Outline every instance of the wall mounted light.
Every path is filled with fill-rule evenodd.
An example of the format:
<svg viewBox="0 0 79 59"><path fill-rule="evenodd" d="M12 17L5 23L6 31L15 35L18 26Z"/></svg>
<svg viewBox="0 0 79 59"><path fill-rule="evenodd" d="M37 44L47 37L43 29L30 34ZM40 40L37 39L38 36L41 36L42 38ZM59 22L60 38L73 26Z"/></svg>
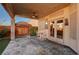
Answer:
<svg viewBox="0 0 79 59"><path fill-rule="evenodd" d="M49 24L47 22L44 24Z"/></svg>
<svg viewBox="0 0 79 59"><path fill-rule="evenodd" d="M48 22L45 22L45 29L48 29Z"/></svg>

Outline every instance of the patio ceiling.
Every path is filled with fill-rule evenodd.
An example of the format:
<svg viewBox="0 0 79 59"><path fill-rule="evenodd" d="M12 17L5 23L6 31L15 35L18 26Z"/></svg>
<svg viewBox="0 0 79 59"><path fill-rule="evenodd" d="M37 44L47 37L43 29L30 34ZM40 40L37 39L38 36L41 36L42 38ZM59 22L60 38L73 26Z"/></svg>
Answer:
<svg viewBox="0 0 79 59"><path fill-rule="evenodd" d="M69 5L70 4L64 3L15 3L11 4L13 3L8 4L12 6L10 7L12 7L14 12L12 12L16 15L22 16L25 17L32 18L33 12L35 12L39 18L40 18L44 17L56 11Z"/></svg>

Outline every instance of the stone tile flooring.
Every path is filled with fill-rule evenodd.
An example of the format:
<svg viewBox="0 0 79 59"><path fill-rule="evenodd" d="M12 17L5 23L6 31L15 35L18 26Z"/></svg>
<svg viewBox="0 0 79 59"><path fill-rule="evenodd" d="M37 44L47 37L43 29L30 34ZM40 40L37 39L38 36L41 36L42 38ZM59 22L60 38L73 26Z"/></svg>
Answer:
<svg viewBox="0 0 79 59"><path fill-rule="evenodd" d="M48 40L42 40L44 41L37 39L39 38L33 37L28 38L30 37L22 37L24 38L19 38L14 41L11 41L5 50L2 54L3 55L75 55L75 54L72 50L67 47L57 44Z"/></svg>

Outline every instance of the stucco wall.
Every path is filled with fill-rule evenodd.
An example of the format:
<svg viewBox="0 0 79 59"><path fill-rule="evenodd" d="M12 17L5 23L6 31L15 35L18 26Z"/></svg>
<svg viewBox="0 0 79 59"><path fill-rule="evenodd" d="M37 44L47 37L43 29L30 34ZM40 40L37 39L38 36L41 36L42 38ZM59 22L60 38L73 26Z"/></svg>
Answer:
<svg viewBox="0 0 79 59"><path fill-rule="evenodd" d="M44 19L40 19L38 22L38 36L40 36L40 38L48 38L49 32L48 33L48 28L45 28L46 22L48 22Z"/></svg>

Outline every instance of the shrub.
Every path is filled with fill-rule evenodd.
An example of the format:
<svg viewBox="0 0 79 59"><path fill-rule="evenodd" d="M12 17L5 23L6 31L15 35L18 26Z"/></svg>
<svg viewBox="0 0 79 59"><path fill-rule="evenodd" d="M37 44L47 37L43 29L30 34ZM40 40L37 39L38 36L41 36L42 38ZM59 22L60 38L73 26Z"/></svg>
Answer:
<svg viewBox="0 0 79 59"><path fill-rule="evenodd" d="M31 36L36 36L37 35L38 27L30 27L29 32Z"/></svg>
<svg viewBox="0 0 79 59"><path fill-rule="evenodd" d="M8 29L4 28L4 29L0 31L0 38L5 37L8 32Z"/></svg>

